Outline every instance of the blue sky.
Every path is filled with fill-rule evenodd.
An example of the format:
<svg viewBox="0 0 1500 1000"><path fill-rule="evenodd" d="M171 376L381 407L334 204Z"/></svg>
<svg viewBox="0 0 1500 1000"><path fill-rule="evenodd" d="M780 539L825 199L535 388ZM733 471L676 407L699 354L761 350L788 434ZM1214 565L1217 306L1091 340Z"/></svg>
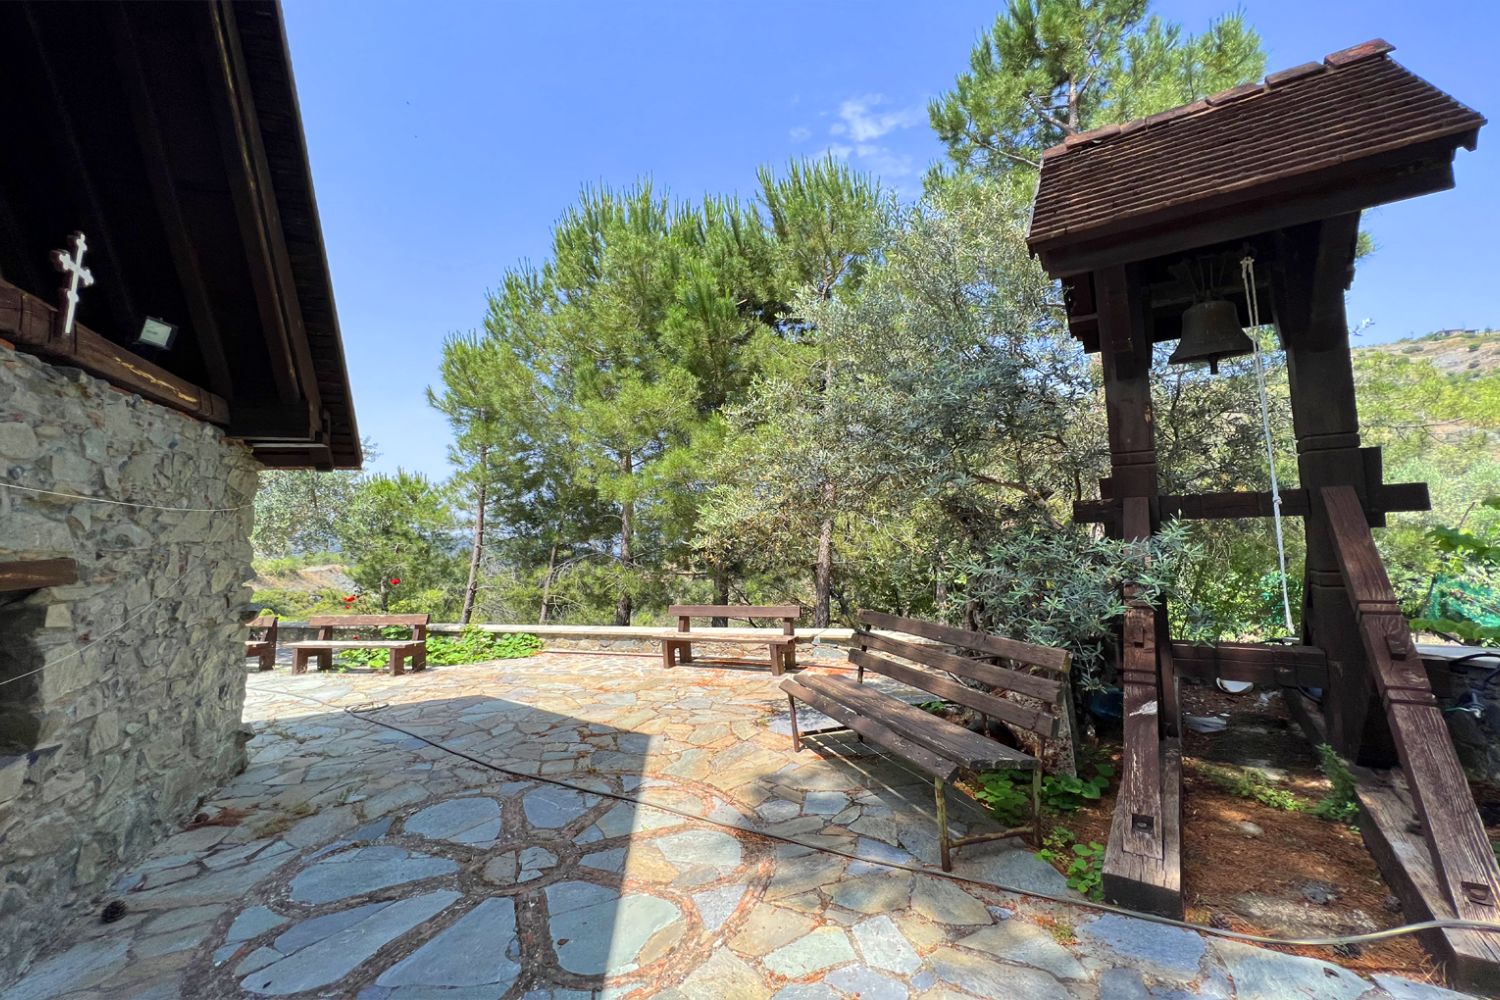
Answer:
<svg viewBox="0 0 1500 1000"><path fill-rule="evenodd" d="M411 469L446 476L447 424L426 402L444 335L480 325L487 292L509 265L545 256L551 223L587 183L622 185L647 176L682 199L710 192L753 193L756 166L832 150L906 195L919 191L921 174L942 152L926 123L926 100L948 87L1002 2L887 0L530 0L523 2L285 0L285 17L361 430L380 445L375 470ZM1493 245L1500 230L1500 144L1491 125L1476 153L1457 156L1457 190L1375 210L1365 220L1382 250L1362 268L1349 297L1351 321L1370 321L1362 337L1373 342L1443 328L1500 325ZM1376 36L1394 43L1396 59L1483 113L1500 114L1491 50L1500 30L1500 6L1482 1L1422 5L1405 0L1249 0L1245 12L1264 39L1273 71ZM1229 4L1159 0L1155 11L1197 32Z"/></svg>

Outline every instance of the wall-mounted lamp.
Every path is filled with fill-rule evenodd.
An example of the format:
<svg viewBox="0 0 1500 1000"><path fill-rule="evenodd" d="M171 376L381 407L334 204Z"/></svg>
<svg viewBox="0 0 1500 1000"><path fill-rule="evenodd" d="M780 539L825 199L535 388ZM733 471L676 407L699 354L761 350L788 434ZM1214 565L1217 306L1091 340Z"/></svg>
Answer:
<svg viewBox="0 0 1500 1000"><path fill-rule="evenodd" d="M161 350L167 350L172 347L178 332L178 327L163 320L151 317L147 317L144 321L141 329L135 341L135 346L146 346Z"/></svg>

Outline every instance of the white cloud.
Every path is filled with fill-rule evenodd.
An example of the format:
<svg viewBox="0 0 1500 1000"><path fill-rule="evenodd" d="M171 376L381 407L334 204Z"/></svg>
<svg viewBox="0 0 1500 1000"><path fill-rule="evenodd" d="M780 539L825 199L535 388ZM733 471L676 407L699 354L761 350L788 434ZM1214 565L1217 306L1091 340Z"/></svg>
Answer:
<svg viewBox="0 0 1500 1000"><path fill-rule="evenodd" d="M847 99L841 103L838 113L840 120L829 128L833 135L846 136L855 143L868 143L899 129L909 128L921 122L923 118L921 107L915 107L887 110L879 110L886 102L884 95L873 94Z"/></svg>
<svg viewBox="0 0 1500 1000"><path fill-rule="evenodd" d="M824 153L835 158L856 162L862 169L888 179L911 176L917 171L912 155L897 152L885 146L871 143L840 143L834 142L827 147Z"/></svg>
<svg viewBox="0 0 1500 1000"><path fill-rule="evenodd" d="M795 141L801 141L810 137L811 133L811 129L803 126L798 126L789 130L789 137Z"/></svg>

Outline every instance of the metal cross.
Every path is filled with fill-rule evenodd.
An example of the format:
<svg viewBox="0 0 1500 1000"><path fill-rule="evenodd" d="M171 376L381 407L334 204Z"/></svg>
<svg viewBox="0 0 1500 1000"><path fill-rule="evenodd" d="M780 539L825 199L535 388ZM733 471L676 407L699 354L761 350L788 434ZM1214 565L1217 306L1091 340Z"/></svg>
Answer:
<svg viewBox="0 0 1500 1000"><path fill-rule="evenodd" d="M72 336L79 297L79 287L91 287L95 280L90 270L83 266L83 257L87 250L86 239L82 232L74 232L68 239L73 251L71 255L63 250L51 251L51 260L56 270L70 276L66 288L60 290L60 296L64 303L64 320L61 336Z"/></svg>

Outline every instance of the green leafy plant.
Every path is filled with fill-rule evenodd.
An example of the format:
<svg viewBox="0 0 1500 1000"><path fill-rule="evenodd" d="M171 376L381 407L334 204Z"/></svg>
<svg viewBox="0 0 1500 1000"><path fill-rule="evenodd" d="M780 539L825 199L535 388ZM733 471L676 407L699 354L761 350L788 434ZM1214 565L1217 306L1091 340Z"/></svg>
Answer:
<svg viewBox="0 0 1500 1000"><path fill-rule="evenodd" d="M940 715L944 713L948 707L948 702L941 700L932 700L920 704L919 707L928 713Z"/></svg>
<svg viewBox="0 0 1500 1000"><path fill-rule="evenodd" d="M976 798L987 807L998 820L1007 825L1016 825L1024 818L1030 807L1030 791L1018 782L1022 772L1014 771L993 771L978 775L979 788L976 793Z"/></svg>
<svg viewBox="0 0 1500 1000"><path fill-rule="evenodd" d="M1114 768L1109 764L1095 764L1093 775L1087 778L1069 775L1044 776L1042 787L1042 799L1047 807L1060 812L1074 812L1089 802L1098 801L1107 789L1114 774Z"/></svg>
<svg viewBox="0 0 1500 1000"><path fill-rule="evenodd" d="M1280 811L1299 811L1305 808L1305 802L1291 791L1277 787L1262 774L1252 770L1240 770L1199 762L1196 766L1200 774L1214 784L1234 795Z"/></svg>
<svg viewBox="0 0 1500 1000"><path fill-rule="evenodd" d="M542 648L541 639L528 633L494 634L479 628L466 628L456 636L444 634L430 634L427 638L427 662L431 665L443 666L532 656ZM345 666L380 666L388 662L388 653L382 649L348 650L337 658ZM381 639L402 639L410 637L410 630L402 627L386 627L378 630Z"/></svg>
<svg viewBox="0 0 1500 1000"><path fill-rule="evenodd" d="M1042 849L1037 852L1038 857L1052 864L1062 866L1069 887L1092 899L1102 899L1102 872L1105 847L1097 842L1079 843L1073 833L1065 827L1057 826L1044 839Z"/></svg>
<svg viewBox="0 0 1500 1000"><path fill-rule="evenodd" d="M1310 810L1318 817L1342 823L1352 822L1358 815L1359 809L1354 776L1333 747L1325 743L1319 746L1320 768L1331 783L1331 790Z"/></svg>
<svg viewBox="0 0 1500 1000"><path fill-rule="evenodd" d="M999 820L1008 824L1017 824L1030 812L1030 771L1006 770L979 774L979 789L976 796ZM1114 775L1114 769L1109 763L1097 763L1092 766L1093 773L1088 777L1065 775L1047 775L1042 778L1041 797L1044 806L1058 812L1075 812L1089 802L1099 801Z"/></svg>

